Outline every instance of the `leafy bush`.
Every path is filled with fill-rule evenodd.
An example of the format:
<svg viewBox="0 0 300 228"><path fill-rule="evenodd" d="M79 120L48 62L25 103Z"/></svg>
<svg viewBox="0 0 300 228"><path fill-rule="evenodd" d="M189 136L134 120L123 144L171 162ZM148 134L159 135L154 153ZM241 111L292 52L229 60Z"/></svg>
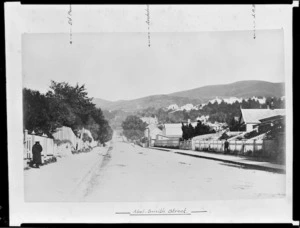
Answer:
<svg viewBox="0 0 300 228"><path fill-rule="evenodd" d="M244 136L245 139L249 139L257 136L261 134L259 132L254 130L255 131L252 131L248 133L247 132Z"/></svg>
<svg viewBox="0 0 300 228"><path fill-rule="evenodd" d="M245 155L248 156L252 156L253 154L254 153L250 150L249 150L245 152Z"/></svg>
<svg viewBox="0 0 300 228"><path fill-rule="evenodd" d="M256 157L264 155L263 154L263 150L255 150L257 151L253 151L253 156Z"/></svg>
<svg viewBox="0 0 300 228"><path fill-rule="evenodd" d="M141 139L144 135L144 132L146 128L147 124L140 119L139 117L133 115L129 115L122 124L123 132L124 135L127 139L132 140L137 140Z"/></svg>

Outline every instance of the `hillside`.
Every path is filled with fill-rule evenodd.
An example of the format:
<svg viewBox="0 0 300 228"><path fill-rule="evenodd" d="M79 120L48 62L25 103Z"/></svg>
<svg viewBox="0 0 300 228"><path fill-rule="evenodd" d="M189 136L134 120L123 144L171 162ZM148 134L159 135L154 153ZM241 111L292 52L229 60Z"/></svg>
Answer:
<svg viewBox="0 0 300 228"><path fill-rule="evenodd" d="M181 106L187 104L187 103L191 103L195 105L201 103L201 100L197 99L192 99L185 97L181 97L165 95L152 95L154 96L150 96L132 100L123 100L119 101L111 102L104 101L101 99L94 98L93 102L95 103L97 107L108 110L121 110L128 111L139 110L144 109L150 107L159 108L166 107L170 105L175 103Z"/></svg>
<svg viewBox="0 0 300 228"><path fill-rule="evenodd" d="M208 101L217 97L222 98L236 97L241 98L247 98L255 96L269 97L273 96L278 97L284 96L284 83L275 83L263 81L241 81L229 84L217 85L213 85L201 87L194 89L183 91L165 95L157 95L149 96L132 100L109 101L97 98L93 100L97 107L108 110L117 110L119 109L127 111L131 111L144 109L150 107L161 108L166 107L172 104L176 104L180 106L190 103L194 105L204 103Z"/></svg>
<svg viewBox="0 0 300 228"><path fill-rule="evenodd" d="M229 84L218 85L214 85L201 87L195 89L178 92L170 94L172 96L187 97L195 99L200 99L207 101L216 97L223 98L229 97L248 98L254 96L270 97L271 96L279 97L284 96L284 83L274 83L263 81L256 81L241 81Z"/></svg>

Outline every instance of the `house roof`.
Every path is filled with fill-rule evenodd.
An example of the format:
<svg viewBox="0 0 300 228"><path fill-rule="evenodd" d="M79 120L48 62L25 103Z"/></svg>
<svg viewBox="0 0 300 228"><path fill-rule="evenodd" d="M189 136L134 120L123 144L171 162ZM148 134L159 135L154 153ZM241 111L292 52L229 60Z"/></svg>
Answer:
<svg viewBox="0 0 300 228"><path fill-rule="evenodd" d="M166 135L169 136L177 136L181 137L182 135L182 124L180 123L176 123L172 124L164 124L165 132Z"/></svg>
<svg viewBox="0 0 300 228"><path fill-rule="evenodd" d="M249 123L260 123L260 120L271 117L281 115L285 115L285 109L241 109L243 119L246 124Z"/></svg>
<svg viewBox="0 0 300 228"><path fill-rule="evenodd" d="M156 124L150 124L146 127L149 128L150 132L155 131L153 130L158 131L162 132L158 127Z"/></svg>
<svg viewBox="0 0 300 228"><path fill-rule="evenodd" d="M165 123L164 125L167 129L167 127L170 128L175 128L180 127L181 129L182 123Z"/></svg>
<svg viewBox="0 0 300 228"><path fill-rule="evenodd" d="M275 121L284 119L286 117L283 115L275 115L277 116L267 117L269 118L260 119L260 122L264 122Z"/></svg>

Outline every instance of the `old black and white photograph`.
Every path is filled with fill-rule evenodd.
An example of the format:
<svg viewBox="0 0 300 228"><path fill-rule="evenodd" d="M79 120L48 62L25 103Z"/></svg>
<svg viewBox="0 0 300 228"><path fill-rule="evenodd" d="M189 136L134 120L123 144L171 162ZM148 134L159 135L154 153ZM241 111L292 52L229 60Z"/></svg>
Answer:
<svg viewBox="0 0 300 228"><path fill-rule="evenodd" d="M258 39L253 39L252 31L184 33L155 33L151 35L152 46L145 45L145 33L114 33L73 35L73 44L66 42L69 36L58 34L25 34L22 39L23 53L24 165L24 192L26 201L157 201L247 198L269 198L285 196L285 115L283 37L282 30L257 31Z"/></svg>
<svg viewBox="0 0 300 228"><path fill-rule="evenodd" d="M189 31L161 31L152 29L159 23L151 12L161 8L168 12L168 6L141 5L144 30L140 31L110 31L76 32L75 14L80 10L79 6L65 5L63 9L65 18L57 19L64 23L65 32L24 32L20 34L20 70L19 97L21 108L19 137L15 138L22 147L17 154L23 162L18 164L22 169L20 191L25 204L42 203L49 205L53 203L75 203L81 205L88 203L114 203L131 203L198 202L231 202L235 201L258 202L268 200L283 201L289 199L290 183L289 164L292 154L287 148L291 120L289 112L289 70L285 29L281 28L260 28L255 16L259 13L260 6L248 5L250 26L235 30L229 29ZM213 216L213 209L206 208L200 203L198 207L147 207L139 206L129 209L115 209L114 216L144 217L162 215L185 215L196 216L201 222L201 216ZM117 10L115 21L131 13L135 14L137 10L130 11L132 6L123 6L123 10ZM186 18L184 10L178 7L177 17ZM106 18L111 12L106 9ZM38 14L38 8L31 13ZM263 207L267 207L267 203L262 203Z"/></svg>

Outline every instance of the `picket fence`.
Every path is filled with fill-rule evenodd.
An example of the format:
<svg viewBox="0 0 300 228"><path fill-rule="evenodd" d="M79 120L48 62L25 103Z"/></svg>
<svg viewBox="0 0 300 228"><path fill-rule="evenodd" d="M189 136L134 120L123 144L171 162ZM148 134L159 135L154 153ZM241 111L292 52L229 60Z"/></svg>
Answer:
<svg viewBox="0 0 300 228"><path fill-rule="evenodd" d="M258 152L263 151L264 147L264 140L231 140L233 141L228 141L229 145L229 151L234 152L238 154L242 154L254 152ZM197 141L192 141L191 149L194 150L212 151L217 152L224 152L224 145L225 141L219 140L211 140L205 141L195 140Z"/></svg>
<svg viewBox="0 0 300 228"><path fill-rule="evenodd" d="M53 139L49 138L46 136L40 136L32 134L28 134L26 130L24 136L24 160L26 164L28 160L32 159L32 148L36 141L39 141L41 146L42 146L43 150L41 154L42 156L42 163L43 163L48 159L55 155L58 150L57 151L57 146L54 142Z"/></svg>
<svg viewBox="0 0 300 228"><path fill-rule="evenodd" d="M161 139L156 139L154 143L154 147L162 147L171 148L175 148L179 149L180 148L180 144L179 139L165 139L159 140Z"/></svg>
<svg viewBox="0 0 300 228"><path fill-rule="evenodd" d="M235 140L229 141L229 152L238 155L244 155L265 157L269 157L275 154L280 150L284 151L283 147L279 148L282 143L279 143L275 140L266 140L258 139L260 140L255 139L253 140ZM173 140L156 140L154 144L155 147L160 147L181 149L188 150L203 151L207 151L219 153L224 153L224 146L225 140L189 140L185 141Z"/></svg>
<svg viewBox="0 0 300 228"><path fill-rule="evenodd" d="M72 143L65 143L57 145L52 138L50 138L45 135L41 136L33 134L29 134L27 130L24 131L24 164L26 168L28 165L28 161L32 159L32 148L35 142L39 141L43 149L41 155L42 159L42 163L45 163L45 161L50 160L53 156L57 157L58 156L67 156L72 154L72 150L80 150L86 148L90 146L96 146L97 142L93 140L93 143L83 142L81 138L76 137L72 130L67 127L63 127L53 134L55 139L64 140L68 140Z"/></svg>

